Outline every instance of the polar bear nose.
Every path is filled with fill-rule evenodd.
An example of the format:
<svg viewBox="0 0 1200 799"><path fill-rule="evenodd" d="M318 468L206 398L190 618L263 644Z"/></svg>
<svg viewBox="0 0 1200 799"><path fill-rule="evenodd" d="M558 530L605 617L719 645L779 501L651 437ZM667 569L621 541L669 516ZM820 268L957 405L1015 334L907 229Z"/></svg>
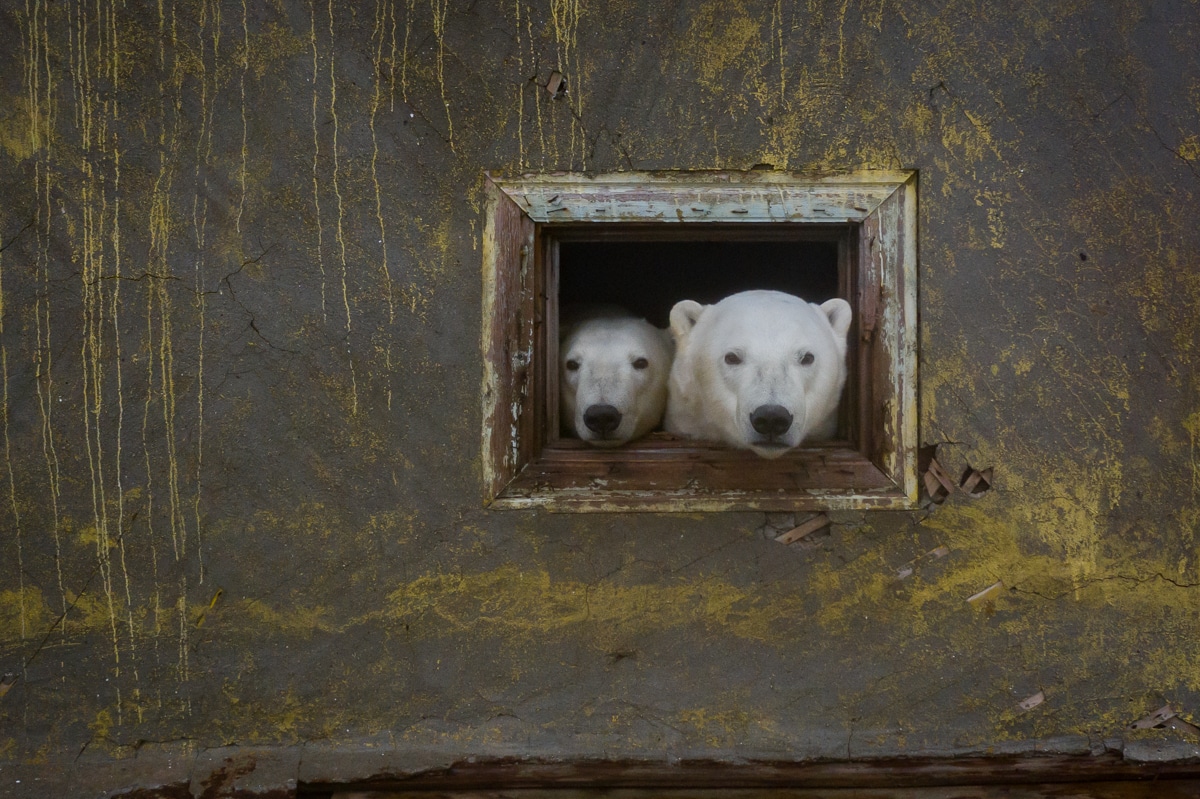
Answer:
<svg viewBox="0 0 1200 799"><path fill-rule="evenodd" d="M751 424L755 431L765 436L776 437L785 433L790 427L794 417L785 407L778 405L762 405L755 409L750 415Z"/></svg>
<svg viewBox="0 0 1200 799"><path fill-rule="evenodd" d="M621 422L622 415L616 407L606 404L590 405L584 412L583 420L586 427L594 432L601 434L610 433L617 429Z"/></svg>

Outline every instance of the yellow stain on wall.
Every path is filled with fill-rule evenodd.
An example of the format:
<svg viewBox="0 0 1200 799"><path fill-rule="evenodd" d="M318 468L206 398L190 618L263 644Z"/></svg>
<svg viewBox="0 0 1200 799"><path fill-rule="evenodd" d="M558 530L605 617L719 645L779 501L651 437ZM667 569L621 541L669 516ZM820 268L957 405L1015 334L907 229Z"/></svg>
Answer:
<svg viewBox="0 0 1200 799"><path fill-rule="evenodd" d="M715 95L736 94L729 90L743 88L743 81L748 80L761 62L762 20L750 15L742 3L707 3L693 14L686 38L694 43L703 43L702 49L692 51L697 58L696 68L699 84ZM738 72L733 74L725 74L732 69Z"/></svg>
<svg viewBox="0 0 1200 799"><path fill-rule="evenodd" d="M23 590L8 590L0 591L0 641L14 641L33 636L42 636L57 614L52 611L38 588L26 585Z"/></svg>
<svg viewBox="0 0 1200 799"><path fill-rule="evenodd" d="M480 573L425 575L406 584L389 594L385 616L397 621L422 622L427 630L442 634L483 633L524 636L558 633L585 624L614 627L629 635L696 624L706 625L721 633L747 639L769 641L789 637L789 621L801 612L802 597L758 594L714 577L656 584L621 585L608 582L593 585L570 580L554 580L545 570L508 565Z"/></svg>
<svg viewBox="0 0 1200 799"><path fill-rule="evenodd" d="M335 630L330 618L330 609L321 606L305 607L294 606L281 610L271 607L258 599L244 599L232 608L232 612L245 614L254 624L267 627L273 632L279 632L287 635L308 638L315 632L327 632Z"/></svg>
<svg viewBox="0 0 1200 799"><path fill-rule="evenodd" d="M117 725L112 713L108 710L100 710L96 714L92 722L88 726L94 738L97 742L107 742L113 729Z"/></svg>
<svg viewBox="0 0 1200 799"><path fill-rule="evenodd" d="M774 727L773 723L768 719L754 715L741 708L736 708L719 710L701 708L683 710L678 716L678 725L692 728L704 736L705 744L712 747L731 744L744 737L752 727L770 729Z"/></svg>
<svg viewBox="0 0 1200 799"><path fill-rule="evenodd" d="M35 130L49 130L49 119L46 112L39 110L39 119L35 125L31 117L28 99L22 96L9 96L2 97L0 105L7 111L0 116L0 146L14 161L22 161L34 155L38 148L31 132Z"/></svg>
<svg viewBox="0 0 1200 799"><path fill-rule="evenodd" d="M1177 151L1180 157L1190 162L1200 161L1200 136L1193 134L1185 139L1181 142Z"/></svg>
<svg viewBox="0 0 1200 799"><path fill-rule="evenodd" d="M299 37L289 28L271 21L261 31L249 37L249 43L247 63L257 79L261 80L268 69L273 67L278 68L285 66L287 60L306 52L309 46L309 42ZM240 54L236 53L230 59L235 62L240 59Z"/></svg>

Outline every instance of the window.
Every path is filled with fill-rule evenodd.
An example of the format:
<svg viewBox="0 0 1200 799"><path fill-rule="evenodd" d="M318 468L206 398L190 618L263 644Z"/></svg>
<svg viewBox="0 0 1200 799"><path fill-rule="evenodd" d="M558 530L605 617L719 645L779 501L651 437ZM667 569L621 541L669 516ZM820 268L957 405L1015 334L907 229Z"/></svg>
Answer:
<svg viewBox="0 0 1200 799"><path fill-rule="evenodd" d="M823 178L754 171L750 172L559 174L485 179L487 199L483 252L483 467L486 503L495 508L541 507L567 511L663 511L782 510L911 507L917 501L916 310L916 173L873 170ZM849 300L855 312L849 338L849 376L841 404L837 439L809 444L771 461L750 452L656 433L616 449L597 449L558 434L557 331L559 303L582 299L620 303L663 328L673 303L684 298L711 303L732 292L769 287L817 301L836 296Z"/></svg>

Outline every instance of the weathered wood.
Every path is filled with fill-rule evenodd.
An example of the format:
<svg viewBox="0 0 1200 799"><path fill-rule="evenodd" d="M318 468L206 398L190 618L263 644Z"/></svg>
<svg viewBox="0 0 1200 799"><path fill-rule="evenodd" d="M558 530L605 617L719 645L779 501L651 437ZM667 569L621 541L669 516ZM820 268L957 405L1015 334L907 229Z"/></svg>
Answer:
<svg viewBox="0 0 1200 799"><path fill-rule="evenodd" d="M331 799L500 799L661 799L1194 799L1200 795L1200 780L1146 782L1123 781L1074 784L1047 783L1031 785L975 785L928 787L855 788L810 788L734 790L699 790L647 789L605 790L578 788L559 789L552 792L541 790L480 790L467 792L445 791L353 791L332 793Z"/></svg>
<svg viewBox="0 0 1200 799"><path fill-rule="evenodd" d="M747 224L743 222L710 222L703 225L669 226L656 222L615 221L603 223L588 222L584 223L556 224L545 228L553 233L553 239L564 242L595 241L653 241L657 242L734 241L839 241L856 228L847 224L797 223Z"/></svg>
<svg viewBox="0 0 1200 799"><path fill-rule="evenodd" d="M650 220L661 222L703 223L712 221L757 222L801 221L814 222L859 222L876 209L910 173L866 170L848 175L807 177L799 180L794 176L771 172L649 173L625 173L591 176L573 174L525 176L519 179L498 181L537 223Z"/></svg>
<svg viewBox="0 0 1200 799"><path fill-rule="evenodd" d="M791 544L804 538L830 525L830 518L825 514L817 514L817 515L803 522L799 525L791 529L776 537L775 540L784 544Z"/></svg>
<svg viewBox="0 0 1200 799"><path fill-rule="evenodd" d="M1200 763L1142 763L1125 761L1117 752L1098 755L1037 755L947 758L911 758L870 761L797 763L777 762L726 763L697 761L672 764L644 762L587 761L570 763L511 760L459 764L449 769L339 788L342 798L356 795L376 799L404 796L408 799L431 799L435 796L464 797L480 791L499 792L514 799L579 799L601 793L608 798L637 799L650 796L680 799L747 799L751 796L773 799L795 799L806 795L797 791L821 791L815 796L838 795L832 791L849 791L849 796L871 796L870 790L913 791L893 796L904 799L929 796L964 797L1077 797L1099 799L1195 797L1200 778ZM947 787L951 793L932 793Z"/></svg>
<svg viewBox="0 0 1200 799"><path fill-rule="evenodd" d="M788 510L863 507L908 508L918 500L916 465L915 200L915 173L866 171L844 176L801 177L776 173L627 173L613 176L552 175L489 182L489 217L485 235L485 331L485 422L484 471L488 499L495 508L541 507L556 510L633 510L678 511L741 509ZM557 241L620 240L822 240L839 242L839 288L856 306L848 356L852 369L840 425L854 443L833 449L809 448L769 461L750 454L694 441L681 446L654 439L608 451L559 441L557 410ZM663 225L662 221L705 221L704 225Z"/></svg>
<svg viewBox="0 0 1200 799"><path fill-rule="evenodd" d="M770 461L748 451L678 439L659 434L619 449L601 450L567 438L547 447L510 483L496 501L496 507L540 507L561 511L599 510L674 511L745 509L780 510L853 506L893 507L900 497L896 484L858 451L848 446L829 446L800 449Z"/></svg>
<svg viewBox="0 0 1200 799"><path fill-rule="evenodd" d="M534 224L509 197L488 179L485 186L487 210L483 242L483 304L482 345L484 368L482 392L483 439L482 443L485 502L490 502L532 456L536 421L528 411L534 386L530 367L534 359L535 295L533 281L537 270L532 267Z"/></svg>
<svg viewBox="0 0 1200 799"><path fill-rule="evenodd" d="M559 239L538 236L538 253L543 260L539 267L545 278L544 292L545 322L539 335L546 357L541 360L540 374L544 387L542 394L536 396L546 396L545 417L539 430L541 442L558 440L561 422L559 417L560 403L558 375L559 357L559 337L558 322L561 314L559 298L560 294Z"/></svg>

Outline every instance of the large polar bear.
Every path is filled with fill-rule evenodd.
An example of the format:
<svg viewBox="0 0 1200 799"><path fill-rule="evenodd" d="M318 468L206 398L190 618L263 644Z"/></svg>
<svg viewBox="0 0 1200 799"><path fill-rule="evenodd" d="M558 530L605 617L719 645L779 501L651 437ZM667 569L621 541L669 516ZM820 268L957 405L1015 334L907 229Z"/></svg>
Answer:
<svg viewBox="0 0 1200 799"><path fill-rule="evenodd" d="M660 425L667 400L667 382L673 355L673 345L670 334L616 306L588 306L564 310L560 327L559 368L560 419L563 430L595 446L606 447L617 446L644 435Z"/></svg>
<svg viewBox="0 0 1200 799"><path fill-rule="evenodd" d="M838 402L847 376L847 337L852 315L850 304L839 298L818 305L778 291L753 290L732 295L708 307L687 299L676 304L670 313L671 331L676 343L676 355L669 381L669 399L664 423L667 431L689 437L717 441L752 450L764 458L775 458L806 440L831 438L836 432Z"/></svg>

